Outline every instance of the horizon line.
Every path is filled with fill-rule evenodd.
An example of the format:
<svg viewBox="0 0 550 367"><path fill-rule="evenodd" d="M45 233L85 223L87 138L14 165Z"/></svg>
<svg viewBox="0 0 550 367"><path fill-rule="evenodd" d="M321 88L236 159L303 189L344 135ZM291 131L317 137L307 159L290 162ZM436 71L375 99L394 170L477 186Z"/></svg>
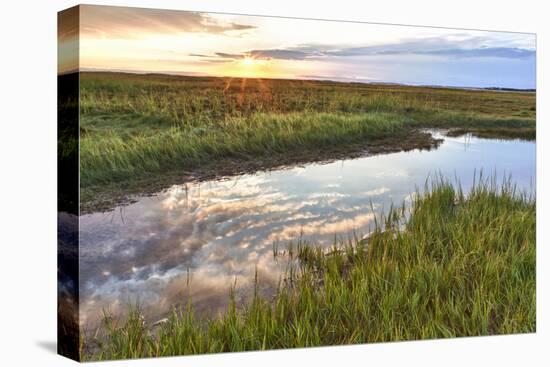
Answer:
<svg viewBox="0 0 550 367"><path fill-rule="evenodd" d="M198 78L226 78L253 79L283 80L304 81L322 81L346 84L387 85L393 85L415 87L423 87L478 90L513 91L536 92L536 87L530 88L518 88L492 85L487 87L479 86L475 86L435 84L431 84L396 82L377 80L368 81L359 79L349 78L335 79L328 77L301 77L291 78L262 76L262 77L237 76L221 75L212 75L204 73L200 73L173 71L155 71L141 70L115 69L85 68L72 69L66 71L58 72L58 76L76 73L91 73L95 72L114 73L141 75L161 75Z"/></svg>

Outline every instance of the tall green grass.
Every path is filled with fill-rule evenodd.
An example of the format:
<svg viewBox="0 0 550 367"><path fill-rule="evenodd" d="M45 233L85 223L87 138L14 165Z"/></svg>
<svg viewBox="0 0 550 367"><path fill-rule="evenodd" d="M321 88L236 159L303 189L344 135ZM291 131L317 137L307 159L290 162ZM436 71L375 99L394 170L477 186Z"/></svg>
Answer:
<svg viewBox="0 0 550 367"><path fill-rule="evenodd" d="M84 186L118 180L134 178L144 172L158 172L176 167L191 169L221 158L251 159L327 146L334 144L351 144L371 138L380 138L403 130L406 121L402 116L383 113L374 113L355 115L320 113L289 113L280 115L276 114L254 114L244 118L228 118L213 125L204 125L200 127L176 128L168 128L152 134L138 133L130 137L116 132L107 132L83 139L81 147L81 181Z"/></svg>
<svg viewBox="0 0 550 367"><path fill-rule="evenodd" d="M368 238L339 244L329 252L302 242L294 245L286 281L281 283L274 301L264 299L256 292L245 308L237 308L234 297L225 313L218 317L206 318L197 316L190 302L187 307L174 309L167 322L152 333L137 309L132 309L125 321L105 317L97 351L82 357L92 360L145 357L361 343L534 332L536 324L535 275L535 199L517 191L508 179L500 185L493 180L479 180L467 195L460 188L440 179L415 198L409 213L404 207L379 218L375 232Z"/></svg>

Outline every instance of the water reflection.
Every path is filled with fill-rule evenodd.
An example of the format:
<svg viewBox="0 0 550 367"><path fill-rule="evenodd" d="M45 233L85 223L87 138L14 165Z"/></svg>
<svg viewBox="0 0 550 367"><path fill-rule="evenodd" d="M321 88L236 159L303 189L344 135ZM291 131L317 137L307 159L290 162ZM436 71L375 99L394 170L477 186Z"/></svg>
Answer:
<svg viewBox="0 0 550 367"><path fill-rule="evenodd" d="M94 324L105 307L116 314L130 302L139 301L150 321L162 317L172 305L186 303L190 296L198 310L216 312L225 308L230 285L237 283L237 297L245 297L257 270L262 292L269 297L279 281L284 265L273 260L272 247L276 240L284 244L301 236L322 246L332 245L335 236L347 237L351 232L366 233L373 224L373 209L378 212L394 203L410 200L416 187L422 187L429 173L440 172L447 177L460 179L465 189L471 184L475 169L487 172L510 173L521 189L534 190L535 165L535 144L528 142L446 137L438 150L404 152L322 164L313 164L291 169L246 175L230 179L175 186L152 197L143 197L135 203L108 213L85 215L80 218L81 231L80 266L81 288L81 324Z"/></svg>

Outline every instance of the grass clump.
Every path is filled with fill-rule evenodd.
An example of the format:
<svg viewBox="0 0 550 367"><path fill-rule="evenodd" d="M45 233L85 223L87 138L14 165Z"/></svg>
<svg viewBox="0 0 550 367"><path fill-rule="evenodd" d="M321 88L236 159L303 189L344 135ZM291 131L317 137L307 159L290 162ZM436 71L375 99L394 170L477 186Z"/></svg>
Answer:
<svg viewBox="0 0 550 367"><path fill-rule="evenodd" d="M91 360L145 357L361 343L534 332L536 323L535 279L535 201L525 194L517 193L508 180L500 186L493 181L478 181L467 195L458 187L441 180L415 198L409 213L405 209L394 210L385 217L371 236L338 246L328 253L322 249L302 243L297 246L295 258L289 260L293 270L287 280L281 284L274 300L263 299L257 292L244 308L237 308L234 299L225 313L218 317L205 318L197 316L191 304L184 308L174 309L167 321L153 333L134 308L126 320L118 323L109 318L105 321L106 334L95 353L83 357Z"/></svg>
<svg viewBox="0 0 550 367"><path fill-rule="evenodd" d="M268 157L274 154L289 154L296 151L334 144L352 144L361 140L380 138L402 130L406 120L401 116L375 112L361 115L351 115L328 113L254 114L246 118L238 117L229 118L215 125L206 125L199 127L168 128L152 133L141 133L138 129L134 135L111 131L94 134L93 138L84 138L85 143L81 147L81 179L85 187L88 183L103 184L115 180L123 180L138 176L143 172L161 172L177 166L189 169L196 168L219 158L252 159L259 157Z"/></svg>

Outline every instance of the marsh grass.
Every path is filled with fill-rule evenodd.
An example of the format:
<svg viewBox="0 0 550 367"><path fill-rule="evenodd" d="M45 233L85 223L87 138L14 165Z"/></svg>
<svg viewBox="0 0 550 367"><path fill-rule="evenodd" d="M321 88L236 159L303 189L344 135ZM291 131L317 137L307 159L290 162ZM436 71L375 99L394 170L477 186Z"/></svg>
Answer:
<svg viewBox="0 0 550 367"><path fill-rule="evenodd" d="M476 133L481 136L535 138L535 99L533 93L508 93L489 91L469 91L449 89L290 80L246 79L181 77L162 75L141 75L114 73L81 73L80 96L81 123L80 127L81 191L84 204L99 195L109 195L109 190L124 192L148 177L158 177L169 172L189 172L216 162L238 165L242 163L286 159L299 155L317 155L319 150L355 151L392 136L399 140L410 135L412 128L444 128Z"/></svg>
<svg viewBox="0 0 550 367"><path fill-rule="evenodd" d="M228 118L214 126L207 126L192 128L176 128L172 127L149 134L138 132L130 137L114 132L98 134L86 139L81 148L81 180L85 183L104 183L114 180L121 180L138 176L143 172L158 172L177 166L192 169L216 159L231 158L247 160L334 144L350 144L362 139L386 137L403 129L406 120L399 116L383 113L372 113L360 115L351 115L324 113L290 113L282 115L262 114L254 114L244 118Z"/></svg>
<svg viewBox="0 0 550 367"><path fill-rule="evenodd" d="M82 356L87 360L130 358L361 343L534 332L536 321L535 276L535 201L533 197L517 191L509 179L497 184L495 179L478 179L466 195L460 187L440 178L434 181L416 196L410 208L400 207L379 218L374 232L367 238L337 244L329 252L301 241L288 248L289 269L273 301L262 298L256 290L250 302L240 309L236 305L233 289L229 295L231 301L227 310L218 317L198 317L190 301L186 307L174 308L167 322L153 331L143 320L138 308L131 308L128 317L117 321L109 317L105 318L103 328L105 335L95 353ZM274 257L281 253L274 244Z"/></svg>
<svg viewBox="0 0 550 367"><path fill-rule="evenodd" d="M247 116L253 113L333 112L356 113L378 111L411 112L429 109L473 113L496 117L519 118L534 118L536 111L534 93L520 93L421 87L351 83L341 83L325 81L196 77L160 75L145 75L114 73L81 73L81 93L80 97L81 111L84 115L107 113L134 113L140 115L152 115L165 118L170 125L188 125L217 122L228 116Z"/></svg>

